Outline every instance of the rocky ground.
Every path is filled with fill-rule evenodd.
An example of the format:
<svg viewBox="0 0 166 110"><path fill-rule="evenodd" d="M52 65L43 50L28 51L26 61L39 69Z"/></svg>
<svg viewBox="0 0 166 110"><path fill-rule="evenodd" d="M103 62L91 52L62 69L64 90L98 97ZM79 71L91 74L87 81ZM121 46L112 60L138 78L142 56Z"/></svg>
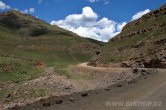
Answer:
<svg viewBox="0 0 166 110"><path fill-rule="evenodd" d="M66 76L59 76L57 73L56 75L53 67L46 68L44 76L28 81L22 83L18 83L3 85L2 89L5 90L11 90L6 97L1 103L2 106L3 104L3 108L21 106L32 103L36 102L38 100L47 99L51 96L56 96L69 95L69 94L98 89L104 88L122 81L130 81L134 78L140 75L141 74L137 74L133 73L133 69L115 68L110 69L106 68L94 67L87 66L87 65L88 64L85 63L74 66L70 66L74 75L78 77L74 79L69 78Z"/></svg>
<svg viewBox="0 0 166 110"><path fill-rule="evenodd" d="M51 96L43 98L41 98L37 101L25 105L21 105L17 104L8 110L53 110L57 109L62 110L85 110L83 109L90 110L111 110L109 109L116 110L137 110L140 108L143 110L165 110L165 91L164 87L166 83L165 81L166 75L163 73L165 73L165 69L132 69L132 73L138 75L138 77L133 78L117 82L109 86L98 89L85 91L75 92L71 94L69 94L58 96ZM133 102L142 102L140 101L147 103L152 102L152 104L148 106L140 105L142 106L137 105L129 106L125 105L126 101ZM111 105L111 102L120 102L120 101L125 104L123 105L125 106L115 106ZM86 67L90 69L95 69L92 67ZM120 69L128 71L130 69ZM95 68L98 69L103 69L104 71L104 68ZM82 66L85 68L84 63ZM108 103L105 102L110 102L110 106ZM79 68L81 68L80 65Z"/></svg>
<svg viewBox="0 0 166 110"><path fill-rule="evenodd" d="M78 93L71 95L58 98L54 97L55 98L51 98L55 100L46 100L47 104L49 103L51 105L43 106L41 105L44 103L37 103L24 107L20 108L23 109L28 110L33 108L39 110L56 110L54 109L63 110L165 110L166 106L166 96L165 94L166 90L165 85L166 87L166 73L165 75L166 70L164 69L144 69L140 70L136 69L135 68L134 73L141 73L141 75L131 81L125 81L115 84L104 89L97 90L79 93ZM56 103L59 102L61 103Z"/></svg>

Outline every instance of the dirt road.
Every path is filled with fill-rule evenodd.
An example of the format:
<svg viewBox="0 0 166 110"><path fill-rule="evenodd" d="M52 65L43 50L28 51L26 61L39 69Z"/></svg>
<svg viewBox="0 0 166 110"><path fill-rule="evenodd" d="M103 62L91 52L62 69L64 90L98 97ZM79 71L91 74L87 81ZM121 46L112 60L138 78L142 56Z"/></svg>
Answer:
<svg viewBox="0 0 166 110"><path fill-rule="evenodd" d="M110 90L100 90L95 92L97 93L89 93L89 95L85 97L79 97L79 95L74 95L70 97L72 97L74 101L70 101L64 100L62 104L57 104L47 107L42 108L42 110L165 110L166 108L166 70L156 69L150 71L154 72L154 73L148 76L137 79L134 84L133 82L132 84L124 82L121 86L115 87L111 87Z"/></svg>
<svg viewBox="0 0 166 110"><path fill-rule="evenodd" d="M130 77L126 77L125 75L125 80L118 81L112 85L108 87L103 84L104 88L96 89L98 90L93 89L86 92L81 91L78 93L72 93L72 95L59 96L59 97L55 96L49 97L46 99L42 99L34 103L24 106L13 109L16 110L32 110L30 109L39 110L166 110L166 76L166 69L138 69L140 72L140 70L145 72L141 72L142 75L133 79ZM93 74L96 78L96 74L98 80L95 80L100 82L99 85L102 85L101 81L104 81L110 78L112 78L112 75L116 74L123 75L126 73L130 76L131 72L133 69L127 68L110 68L95 67L87 66L86 62L81 64L77 65L76 72L79 71L78 75L79 74ZM90 86L88 84L87 88L92 86ZM122 72L124 74L118 74ZM83 87L86 85L82 85ZM100 80L103 79L105 80ZM118 79L119 80L119 76Z"/></svg>

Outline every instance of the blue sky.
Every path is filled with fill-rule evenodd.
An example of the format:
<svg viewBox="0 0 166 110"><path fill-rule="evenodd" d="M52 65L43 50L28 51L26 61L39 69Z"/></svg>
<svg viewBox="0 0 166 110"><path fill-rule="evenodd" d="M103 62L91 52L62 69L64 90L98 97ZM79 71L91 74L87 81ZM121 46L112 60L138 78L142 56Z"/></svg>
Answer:
<svg viewBox="0 0 166 110"><path fill-rule="evenodd" d="M29 13L46 21L49 23L53 22L51 21L56 21L63 20L63 23L55 22L51 24L53 24L58 25L63 28L70 30L80 35L86 37L94 38L96 39L105 41L119 33L120 29L118 30L117 28L118 24L124 24L132 20L132 17L142 11L142 15L145 14L150 11L156 9L165 3L166 3L166 0L0 0L0 12L4 11L8 9L17 9L26 13ZM83 18L79 18L85 21L78 21L76 27L75 24L77 23L72 24L65 24L69 22L67 20L66 22L66 17L70 15L76 14L79 16L71 16L74 17L79 17L82 13L82 11L84 8L93 15L95 13L98 17L94 18L93 25L91 21L87 21ZM97 23L100 22L100 25L97 29L101 28L109 31L110 27L105 29L104 24L107 25L107 24L114 25L111 27L116 29L110 30L113 33L109 33L107 34L112 34L111 36L102 34L102 33L100 29L99 31L95 33L90 33L94 35L86 36L90 34L88 33L85 35L81 35L84 34L83 33L80 28L84 29L84 32L86 32L85 26L87 28L91 27L91 29L98 26L95 25ZM143 11L147 11L144 14ZM96 17L94 16L88 16L90 17ZM84 24L82 22L88 22ZM102 25L101 22L105 22ZM79 34L81 30L82 34ZM102 31L105 32L103 29ZM78 30L79 27L80 30ZM84 7L89 7L87 8ZM105 19L102 18L107 18ZM90 23L91 25L89 26Z"/></svg>

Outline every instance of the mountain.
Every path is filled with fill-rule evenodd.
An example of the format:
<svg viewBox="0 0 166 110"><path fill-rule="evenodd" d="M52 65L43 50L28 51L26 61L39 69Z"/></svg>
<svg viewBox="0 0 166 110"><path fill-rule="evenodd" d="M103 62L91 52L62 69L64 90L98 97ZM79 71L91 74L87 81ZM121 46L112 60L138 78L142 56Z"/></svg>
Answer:
<svg viewBox="0 0 166 110"><path fill-rule="evenodd" d="M0 13L0 75L0 82L7 81L16 80L20 77L20 80L27 79L38 76L39 73L42 73L37 69L42 67L51 66L64 67L69 64L73 64L75 63L88 61L91 57L95 55L95 51L99 49L103 43L90 39L83 38L71 32L58 27L59 26L53 26L49 24L44 21L32 16L28 14L25 14L15 10L11 10L6 12Z"/></svg>
<svg viewBox="0 0 166 110"><path fill-rule="evenodd" d="M109 41L101 50L101 54L98 55L92 59L89 63L89 65L97 66L116 67L136 67L157 68L166 68L166 4L160 8L149 13L145 15L141 18L137 20L133 21L129 23L125 26L120 34L113 38L109 40Z"/></svg>

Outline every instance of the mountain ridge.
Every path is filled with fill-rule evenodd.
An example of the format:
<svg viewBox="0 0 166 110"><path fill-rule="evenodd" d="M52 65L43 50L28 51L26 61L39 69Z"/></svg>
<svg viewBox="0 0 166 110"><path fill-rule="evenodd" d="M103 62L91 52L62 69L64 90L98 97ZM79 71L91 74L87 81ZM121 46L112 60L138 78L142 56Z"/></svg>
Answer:
<svg viewBox="0 0 166 110"><path fill-rule="evenodd" d="M101 50L101 54L93 58L89 63L89 65L97 66L116 67L134 67L161 68L165 68L166 66L166 47L166 5L163 5L162 7L149 13L144 15L144 16L137 20L133 21L129 23L125 26L120 34L109 40L109 41Z"/></svg>
<svg viewBox="0 0 166 110"><path fill-rule="evenodd" d="M45 69L43 68L50 66L56 67L57 71L64 71L63 69L67 67L70 64L75 64L81 62L85 62L95 55L97 50L104 44L101 42L86 38L81 37L72 32L68 31L57 26L53 26L49 24L44 21L32 16L33 15L26 14L15 10L11 10L6 12L0 13L0 66L0 74L5 73L0 76L1 82L23 80L32 79L39 76L43 73L39 70ZM26 74L19 74L24 73Z"/></svg>

